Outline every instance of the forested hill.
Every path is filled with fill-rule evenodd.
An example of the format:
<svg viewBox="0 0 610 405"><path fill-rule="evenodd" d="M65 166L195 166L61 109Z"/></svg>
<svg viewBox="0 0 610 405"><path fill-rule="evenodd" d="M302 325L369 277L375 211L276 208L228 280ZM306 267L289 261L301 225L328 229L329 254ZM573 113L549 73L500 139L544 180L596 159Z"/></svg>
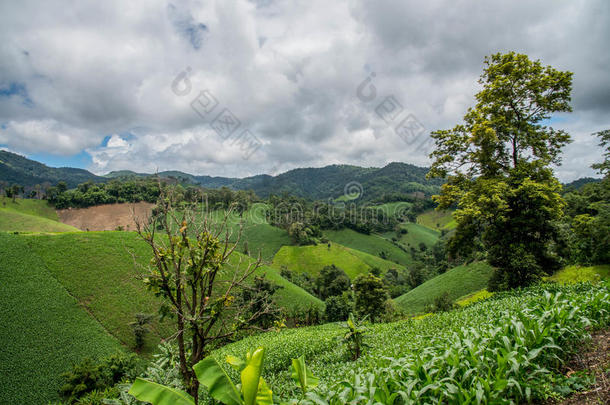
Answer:
<svg viewBox="0 0 610 405"><path fill-rule="evenodd" d="M394 162L382 168L366 168L349 165L332 165L320 168L300 168L291 170L276 176L266 175L259 175L241 179L235 178L203 176L198 176L176 171L159 172L162 177L172 177L184 182L193 183L208 188L218 188L224 186L239 190L254 190L257 195L264 198L272 194L278 194L287 193L301 197L316 199L336 198L344 195L347 185L351 193L360 193L364 200L369 200L383 195L419 192L429 195L437 192L442 181L436 180L429 181L425 177L429 169L404 163ZM150 174L122 171L109 173L107 177L116 178L139 177L150 176Z"/></svg>
<svg viewBox="0 0 610 405"><path fill-rule="evenodd" d="M101 182L106 180L102 177L97 176L87 170L67 167L59 168L53 168L33 160L28 159L20 155L6 151L0 150L0 180L10 184L15 183L27 187L49 183L53 185L61 181L65 181L69 188L75 187L79 184L89 181Z"/></svg>

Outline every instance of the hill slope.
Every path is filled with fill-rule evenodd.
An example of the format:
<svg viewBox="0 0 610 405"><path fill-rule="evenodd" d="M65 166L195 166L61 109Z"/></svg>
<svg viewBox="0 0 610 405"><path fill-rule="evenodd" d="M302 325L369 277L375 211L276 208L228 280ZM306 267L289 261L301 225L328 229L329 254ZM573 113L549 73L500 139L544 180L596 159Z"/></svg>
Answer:
<svg viewBox="0 0 610 405"><path fill-rule="evenodd" d="M65 181L70 188L87 181L101 182L105 179L95 175L87 170L74 168L53 168L20 155L6 151L0 150L0 179L9 183L16 183L25 186L33 186L37 184L42 184L46 182L54 184L60 181Z"/></svg>
<svg viewBox="0 0 610 405"><path fill-rule="evenodd" d="M398 263L404 266L410 264L412 260L409 254L405 252L385 238L377 235L365 235L347 228L340 230L329 230L324 232L324 236L330 240L341 245L373 255L378 257L382 251L386 255L387 260Z"/></svg>
<svg viewBox="0 0 610 405"><path fill-rule="evenodd" d="M65 232L78 231L78 229L60 222L59 223L57 214L53 208L44 200L28 199L17 199L14 203L12 199L0 197L0 231L35 232Z"/></svg>
<svg viewBox="0 0 610 405"><path fill-rule="evenodd" d="M150 249L134 232L86 232L51 235L33 235L21 236L26 242L30 253L39 256L51 273L79 302L103 324L106 329L126 345L132 347L134 343L133 333L129 325L135 318L136 312L156 313L160 302L145 286L139 277L144 271L135 267L134 258L139 265L147 265L150 257ZM279 305L290 309L312 305L323 308L323 303L300 288L281 277L276 269L264 266L257 270L259 275L265 273L268 279L283 287L276 292L274 297ZM152 351L161 337L167 337L172 329L166 323L153 322L153 333L148 336L145 343L144 351ZM234 267L241 258L246 261L250 259L236 252L231 258Z"/></svg>
<svg viewBox="0 0 610 405"><path fill-rule="evenodd" d="M369 271L373 267L377 267L384 271L390 268L396 268L397 264L388 261L361 251L351 249L336 243L331 243L330 248L326 244L322 244L307 246L283 246L274 257L273 263L273 267L280 269L284 267L290 270L298 272L306 272L314 276L318 274L322 268L333 264L345 271L348 276L352 279L358 275Z"/></svg>
<svg viewBox="0 0 610 405"><path fill-rule="evenodd" d="M102 326L92 318L53 276L38 257L32 253L23 236L0 233L0 341L0 403L42 404L58 398L59 374L70 369L71 365L87 357L105 356L121 349L119 342L106 332Z"/></svg>
<svg viewBox="0 0 610 405"><path fill-rule="evenodd" d="M426 305L432 302L433 299L445 292L448 292L450 299L455 300L468 294L485 288L492 273L492 267L483 261L456 267L440 275L429 280L410 291L396 298L395 303L409 314L418 314L424 312Z"/></svg>

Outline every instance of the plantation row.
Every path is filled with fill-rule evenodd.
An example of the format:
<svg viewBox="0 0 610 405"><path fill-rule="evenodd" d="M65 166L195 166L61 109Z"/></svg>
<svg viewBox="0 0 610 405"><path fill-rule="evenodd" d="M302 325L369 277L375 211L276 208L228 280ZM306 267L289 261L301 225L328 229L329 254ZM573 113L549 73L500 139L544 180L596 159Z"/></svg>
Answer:
<svg viewBox="0 0 610 405"><path fill-rule="evenodd" d="M239 373L225 364L225 358L233 363L258 347L265 348L263 379L273 391L274 401L304 404L419 404L423 403L480 404L516 403L555 396L570 383L560 373L561 364L590 338L590 331L610 325L610 284L601 285L581 284L572 286L546 285L501 294L462 310L437 315L418 321L411 320L367 326L364 353L356 362L349 361L348 352L338 341L346 331L340 324L331 324L252 336L218 350L211 355L233 381L239 381ZM150 367L144 377L150 380L180 388L179 378L167 378L178 374L170 350ZM304 355L312 382L317 377L320 381L316 388L304 386L306 393L291 378L290 361ZM125 397L130 385L126 383L123 387ZM218 388L212 395L218 399ZM258 386L259 394L266 388ZM205 364L213 364L210 357Z"/></svg>

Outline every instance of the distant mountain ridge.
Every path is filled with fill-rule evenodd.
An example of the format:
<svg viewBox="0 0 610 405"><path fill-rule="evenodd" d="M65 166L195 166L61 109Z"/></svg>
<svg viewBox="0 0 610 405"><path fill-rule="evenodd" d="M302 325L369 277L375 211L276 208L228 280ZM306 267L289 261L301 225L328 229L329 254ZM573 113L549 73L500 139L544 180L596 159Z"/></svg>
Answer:
<svg viewBox="0 0 610 405"><path fill-rule="evenodd" d="M273 176L264 174L243 178L235 178L188 174L180 171L165 171L158 173L161 177L176 179L182 183L197 185L206 188L219 188L224 186L237 190L252 190L259 196L265 198L272 194L288 193L301 197L313 199L325 199L342 197L346 191L359 193L364 200L370 200L392 193L406 194L411 193L423 193L428 196L438 192L443 181L439 179L427 180L428 168L397 162L393 162L381 168L368 167L368 168L351 165L331 165L319 168L298 168ZM53 168L14 153L0 150L0 181L7 183L16 183L28 187L46 183L54 185L60 181L65 181L70 189L86 181L104 182L114 179L145 178L155 175L127 170L114 171L100 177L84 169L70 168ZM598 180L586 178L570 183L572 187Z"/></svg>

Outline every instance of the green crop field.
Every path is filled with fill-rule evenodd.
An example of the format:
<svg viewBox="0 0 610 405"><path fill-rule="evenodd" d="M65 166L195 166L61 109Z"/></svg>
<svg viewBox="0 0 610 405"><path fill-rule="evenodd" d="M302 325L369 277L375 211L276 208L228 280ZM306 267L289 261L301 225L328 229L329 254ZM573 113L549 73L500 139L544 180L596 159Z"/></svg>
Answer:
<svg viewBox="0 0 610 405"><path fill-rule="evenodd" d="M113 337L91 316L83 308L55 278L36 254L32 254L24 236L0 233L0 341L0 404L43 404L58 398L59 374L70 369L71 365L87 357L101 357L122 349L120 343Z"/></svg>
<svg viewBox="0 0 610 405"><path fill-rule="evenodd" d="M147 291L140 277L144 269L138 269L134 263L134 257L139 265L146 265L150 257L149 247L133 232L110 232L87 232L67 234L22 236L33 253L40 257L54 277L111 332L115 336L123 343L132 347L134 342L133 333L129 325L135 318L136 313L156 313L160 302L152 293ZM278 304L288 308L305 307L311 305L323 308L323 303L300 288L282 278L277 270L264 265L258 270L259 274L266 273L268 279L283 287L276 292L275 297ZM153 322L153 333L149 334L145 342L144 352L149 353L155 348L160 338L168 336L172 330L167 321L161 324ZM237 254L231 257L233 265L237 265L241 255ZM244 263L250 259L243 256Z"/></svg>
<svg viewBox="0 0 610 405"><path fill-rule="evenodd" d="M438 240L440 236L440 232L426 227L419 224L406 222L400 225L401 228L406 230L406 233L402 233L398 235L394 232L387 232L382 235L388 239L397 238L397 242L404 246L408 249L412 247L415 248L419 248L420 243L424 243L428 247L433 246Z"/></svg>
<svg viewBox="0 0 610 405"><path fill-rule="evenodd" d="M56 221L60 220L59 219L54 207L48 204L47 200L29 199L25 199L17 198L14 203L11 198L0 197L0 209L4 209L19 212L25 214L37 216Z"/></svg>
<svg viewBox="0 0 610 405"><path fill-rule="evenodd" d="M405 202L392 202L378 205L371 207L382 211L386 218L393 218L398 217L399 219L403 217L411 207L413 203Z"/></svg>
<svg viewBox="0 0 610 405"><path fill-rule="evenodd" d="M312 275L317 275L323 267L334 264L345 271L350 278L353 278L360 274L368 272L373 267L378 267L382 270L386 270L390 268L396 268L396 264L368 254L363 252L357 251L332 242L330 247L325 244L320 244L313 246L283 246L278 252L274 258L273 263L273 267L281 269L284 266L290 270L298 272L306 272Z"/></svg>
<svg viewBox="0 0 610 405"><path fill-rule="evenodd" d="M374 234L368 235L363 234L350 229L344 229L340 230L329 230L324 232L324 236L330 240L344 246L370 254L378 257L383 250L387 255L387 260L398 263L404 266L412 262L410 255L399 248L385 238Z"/></svg>
<svg viewBox="0 0 610 405"><path fill-rule="evenodd" d="M19 232L67 232L78 231L78 229L62 223L58 221L58 217L55 211L45 200L27 199L16 199L15 203L11 199L4 197L0 197L0 231Z"/></svg>
<svg viewBox="0 0 610 405"><path fill-rule="evenodd" d="M290 377L290 359L304 355L307 366L322 381L316 393L323 404L362 403L355 398L375 398L376 403L394 403L387 400L387 395L400 391L413 403L432 403L443 395L451 403L466 403L468 398L480 397L483 403L500 403L509 398L521 397L518 402L528 402L523 385L544 391L544 379L538 380L532 379L533 369L542 377L551 370L560 373L554 354L565 358L569 353L548 345L557 342L566 348L588 337L581 329L592 320L607 326L610 303L608 286L592 287L578 285L569 287L559 286L546 293L548 286L535 286L524 292L511 293L472 305L462 310L431 315L421 320L405 320L392 323L367 325L364 355L356 362L348 361L345 347L337 342L346 331L340 323L286 330L252 336L217 350L213 355L221 364L228 354L244 358L247 351L263 346L266 350L264 369L264 376L277 401L298 397L300 391ZM236 382L238 374L229 367L224 367ZM527 358L527 362L509 360ZM513 385L504 383L512 377ZM488 389L479 388L488 383ZM519 390L515 384L523 384Z"/></svg>
<svg viewBox="0 0 610 405"><path fill-rule="evenodd" d="M423 312L427 304L431 303L434 298L447 291L451 299L456 300L461 297L485 288L492 273L492 268L486 263L480 262L470 264L456 267L440 275L429 280L410 291L396 298L395 301L397 305L409 314L418 314Z"/></svg>
<svg viewBox="0 0 610 405"><path fill-rule="evenodd" d="M439 211L435 210L431 210L421 214L417 218L417 223L425 226L432 229L439 230L445 229L446 230L450 230L454 229L458 225L455 221L452 216L453 210L445 210Z"/></svg>
<svg viewBox="0 0 610 405"><path fill-rule="evenodd" d="M252 257L256 257L260 251L263 260L267 263L271 263L275 254L284 245L289 245L292 243L288 234L285 230L272 226L266 222L265 211L267 208L266 204L256 203L247 211L241 216L234 212L230 215L228 220L235 239L239 233L240 223L242 223L242 234L238 246L239 252L244 252L246 241L249 253ZM224 211L217 210L210 213L210 217L217 222L223 219Z"/></svg>
<svg viewBox="0 0 610 405"><path fill-rule="evenodd" d="M57 221L51 220L43 217L26 214L10 210L5 210L0 208L0 231L17 232L77 232L81 230Z"/></svg>

